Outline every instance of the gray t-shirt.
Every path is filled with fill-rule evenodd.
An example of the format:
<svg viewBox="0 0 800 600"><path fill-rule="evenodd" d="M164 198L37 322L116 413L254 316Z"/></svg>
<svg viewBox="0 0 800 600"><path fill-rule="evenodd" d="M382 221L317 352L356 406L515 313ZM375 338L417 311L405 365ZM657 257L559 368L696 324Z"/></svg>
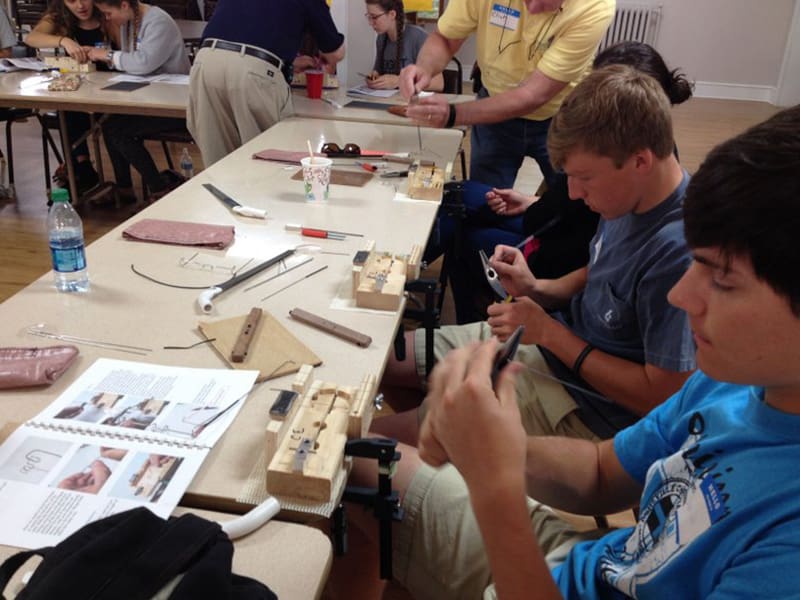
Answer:
<svg viewBox="0 0 800 600"><path fill-rule="evenodd" d="M17 41L12 25L4 7L0 5L0 49L6 49L15 46Z"/></svg>
<svg viewBox="0 0 800 600"><path fill-rule="evenodd" d="M415 25L406 25L403 32L401 64L397 66L397 43L390 40L386 34L380 34L376 40L376 56L373 69L380 74L398 74L401 69L415 62L420 50L428 35L426 31Z"/></svg>
<svg viewBox="0 0 800 600"><path fill-rule="evenodd" d="M601 220L590 248L589 274L584 290L572 299L569 314L561 315L561 320L569 325L575 334L602 351L641 364L647 363L669 371L683 372L695 369L694 344L686 313L667 302L667 294L689 267L691 258L683 233L682 204L689 177L684 171L684 178L676 190L657 206L643 214L630 214L609 221ZM566 388L582 409L581 418L600 437L610 437L615 431L636 421L638 417L614 404L602 401L571 387ZM570 367L562 363L551 353L542 348L542 353L556 376L584 388L588 385L573 374Z"/></svg>
<svg viewBox="0 0 800 600"><path fill-rule="evenodd" d="M188 74L191 66L179 28L170 15L158 7L151 5L141 22L135 46L128 39L126 26L121 27L121 47L123 51L114 53L114 68L133 74L143 75L167 73L168 74Z"/></svg>

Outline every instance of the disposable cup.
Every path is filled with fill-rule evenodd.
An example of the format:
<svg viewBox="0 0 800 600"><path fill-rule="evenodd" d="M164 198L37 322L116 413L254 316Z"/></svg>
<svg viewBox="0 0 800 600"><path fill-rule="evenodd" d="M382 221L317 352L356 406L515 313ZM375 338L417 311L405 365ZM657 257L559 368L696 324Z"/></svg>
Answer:
<svg viewBox="0 0 800 600"><path fill-rule="evenodd" d="M310 156L301 159L305 194L306 200L310 202L323 202L328 200L332 160L327 158Z"/></svg>
<svg viewBox="0 0 800 600"><path fill-rule="evenodd" d="M321 99L322 94L324 75L323 71L313 70L305 70L307 94L309 98L316 99Z"/></svg>

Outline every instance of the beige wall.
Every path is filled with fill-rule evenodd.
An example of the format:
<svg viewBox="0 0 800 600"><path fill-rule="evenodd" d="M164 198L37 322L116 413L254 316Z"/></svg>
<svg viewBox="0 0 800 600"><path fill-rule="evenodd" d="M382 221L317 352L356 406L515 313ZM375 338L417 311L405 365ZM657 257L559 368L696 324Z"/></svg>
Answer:
<svg viewBox="0 0 800 600"><path fill-rule="evenodd" d="M698 83L698 92L718 90L745 94L748 89L754 93L761 89L774 90L778 84L793 15L795 0L662 0L662 18L657 47L670 65L682 67L688 75Z"/></svg>

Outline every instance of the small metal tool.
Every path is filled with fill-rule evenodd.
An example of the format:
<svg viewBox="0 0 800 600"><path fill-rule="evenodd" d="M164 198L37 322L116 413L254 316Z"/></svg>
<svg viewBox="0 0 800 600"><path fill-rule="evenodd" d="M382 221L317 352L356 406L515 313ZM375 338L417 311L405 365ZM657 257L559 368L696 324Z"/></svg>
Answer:
<svg viewBox="0 0 800 600"><path fill-rule="evenodd" d="M324 265L318 269L307 274L301 278L275 291L261 299L261 301L267 300L267 299L312 276L328 268L328 265Z"/></svg>
<svg viewBox="0 0 800 600"><path fill-rule="evenodd" d="M423 149L422 145L421 130L420 125L417 125L417 129L419 149L419 153L421 154ZM409 105L418 104L419 100L419 93L414 93L409 100Z"/></svg>
<svg viewBox="0 0 800 600"><path fill-rule="evenodd" d="M495 270L490 264L489 260L485 253L482 249L478 251L487 281L494 292L503 302L510 302L513 298L503 287Z"/></svg>
<svg viewBox="0 0 800 600"><path fill-rule="evenodd" d="M284 420L289 413L292 405L297 399L299 395L296 391L290 390L280 390L277 398L272 405L269 412L270 416L274 419L280 420Z"/></svg>
<svg viewBox="0 0 800 600"><path fill-rule="evenodd" d="M209 183L203 183L203 187L213 195L229 207L233 212L242 216L265 219L266 217L266 210L244 206L223 192L215 186Z"/></svg>
<svg viewBox="0 0 800 600"><path fill-rule="evenodd" d="M501 371L513 360L525 330L524 325L519 325L513 333L499 349L495 357L491 374L491 378L493 389L495 386L498 378Z"/></svg>
<svg viewBox="0 0 800 600"><path fill-rule="evenodd" d="M97 347L128 353L140 355L146 355L154 350L152 348L140 347L94 339L62 334L47 330L47 325L43 323L40 323L29 326L26 330L28 334L59 340L70 343L80 344Z"/></svg>

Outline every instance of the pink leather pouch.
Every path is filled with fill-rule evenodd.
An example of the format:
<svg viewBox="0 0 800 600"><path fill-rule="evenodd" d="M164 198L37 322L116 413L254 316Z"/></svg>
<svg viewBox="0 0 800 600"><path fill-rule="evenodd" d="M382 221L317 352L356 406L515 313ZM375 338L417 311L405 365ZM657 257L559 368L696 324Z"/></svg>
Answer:
<svg viewBox="0 0 800 600"><path fill-rule="evenodd" d="M142 219L123 230L123 237L131 240L182 245L215 247L220 249L226 247L234 241L234 227L218 225L155 219Z"/></svg>
<svg viewBox="0 0 800 600"><path fill-rule="evenodd" d="M0 348L0 389L7 389L51 384L59 378L69 367L73 363L79 352L77 347L70 345L63 345L40 348Z"/></svg>

